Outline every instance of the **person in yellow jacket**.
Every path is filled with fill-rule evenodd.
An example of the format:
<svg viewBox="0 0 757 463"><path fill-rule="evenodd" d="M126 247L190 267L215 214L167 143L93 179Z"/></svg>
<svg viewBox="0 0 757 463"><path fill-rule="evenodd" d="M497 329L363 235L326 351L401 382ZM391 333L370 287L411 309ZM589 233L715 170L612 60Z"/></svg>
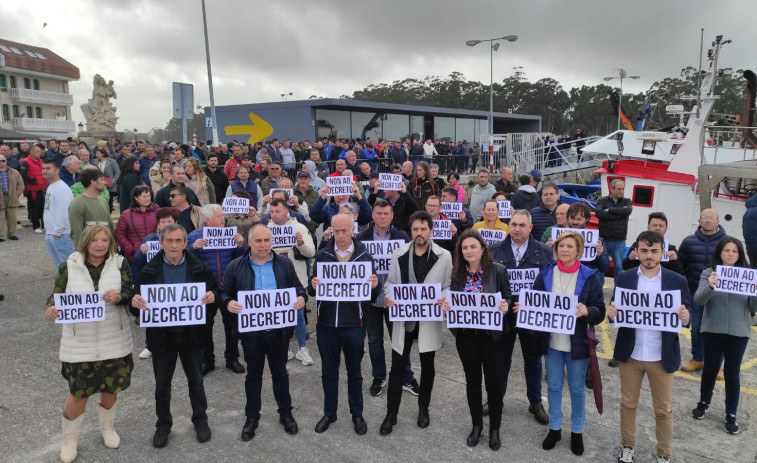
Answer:
<svg viewBox="0 0 757 463"><path fill-rule="evenodd" d="M472 228L474 230L483 229L498 230L502 230L508 233L509 229L508 225L503 222L499 219L499 209L497 201L493 200L489 200L485 202L482 214L482 219L474 224Z"/></svg>

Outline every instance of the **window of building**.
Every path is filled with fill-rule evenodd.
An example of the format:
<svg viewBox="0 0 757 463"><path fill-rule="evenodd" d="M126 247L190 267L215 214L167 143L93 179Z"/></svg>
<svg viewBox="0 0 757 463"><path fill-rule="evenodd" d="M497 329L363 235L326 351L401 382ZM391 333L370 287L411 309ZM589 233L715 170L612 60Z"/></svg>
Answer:
<svg viewBox="0 0 757 463"><path fill-rule="evenodd" d="M316 109L316 121L318 138L327 137L332 140L337 138L342 139L352 138L351 133L350 112L348 111L320 109Z"/></svg>
<svg viewBox="0 0 757 463"><path fill-rule="evenodd" d="M40 90L40 81L38 79L34 79L33 82L33 89L36 90Z"/></svg>
<svg viewBox="0 0 757 463"><path fill-rule="evenodd" d="M445 143L455 140L455 118L447 117L434 117L434 131L433 138L441 141ZM424 138L430 138L430 133Z"/></svg>
<svg viewBox="0 0 757 463"><path fill-rule="evenodd" d="M26 50L25 49L25 53L29 56L33 58L37 58L36 56L33 52Z"/></svg>
<svg viewBox="0 0 757 463"><path fill-rule="evenodd" d="M359 112L353 111L351 114L351 120L352 138L364 140L369 137L375 142L378 138L383 138L382 131L382 123L381 119L382 113L374 112Z"/></svg>
<svg viewBox="0 0 757 463"><path fill-rule="evenodd" d="M40 53L36 52L35 53L35 54L38 58L42 60L46 60L45 56Z"/></svg>
<svg viewBox="0 0 757 463"><path fill-rule="evenodd" d="M20 117L20 113L19 106L17 105L13 105L12 109L13 117L16 118Z"/></svg>
<svg viewBox="0 0 757 463"><path fill-rule="evenodd" d="M409 138L415 139L419 139L423 137L424 133L424 117L419 115L410 115L410 131L411 137Z"/></svg>
<svg viewBox="0 0 757 463"><path fill-rule="evenodd" d="M2 122L6 122L10 121L10 108L8 104L3 104L2 107Z"/></svg>
<svg viewBox="0 0 757 463"><path fill-rule="evenodd" d="M625 181L625 177L619 176L608 176L607 179L607 185L608 191L611 191L612 189L611 184L613 180L618 179L623 181L624 183Z"/></svg>
<svg viewBox="0 0 757 463"><path fill-rule="evenodd" d="M632 204L635 206L647 207L651 207L653 202L654 192L654 187L648 186L644 186L636 185L633 189Z"/></svg>
<svg viewBox="0 0 757 463"><path fill-rule="evenodd" d="M27 106L26 109L26 117L29 118L33 118L34 116L33 109L31 106Z"/></svg>
<svg viewBox="0 0 757 463"><path fill-rule="evenodd" d="M0 50L5 52L7 53L11 53L11 51L8 47L4 45L0 45Z"/></svg>
<svg viewBox="0 0 757 463"><path fill-rule="evenodd" d="M10 47L11 51L16 54L19 55L23 55L23 53L21 51L14 47Z"/></svg>
<svg viewBox="0 0 757 463"><path fill-rule="evenodd" d="M475 139L475 129L474 127L475 123L474 119L462 118L456 118L456 140L460 141L462 140L466 140L472 145Z"/></svg>
<svg viewBox="0 0 757 463"><path fill-rule="evenodd" d="M9 80L10 84L10 88L17 88L17 84L16 77L14 76L10 76Z"/></svg>
<svg viewBox="0 0 757 463"><path fill-rule="evenodd" d="M23 83L24 81L24 88L27 89L31 89L31 82L29 78L24 78Z"/></svg>
<svg viewBox="0 0 757 463"><path fill-rule="evenodd" d="M409 115L393 114L384 114L383 121L383 138L390 141L402 141L409 137Z"/></svg>
<svg viewBox="0 0 757 463"><path fill-rule="evenodd" d="M36 118L40 119L43 117L42 114L42 108L40 107L36 107L35 110L35 114Z"/></svg>
<svg viewBox="0 0 757 463"><path fill-rule="evenodd" d="M0 91L7 92L7 84L6 75L4 74L0 74Z"/></svg>

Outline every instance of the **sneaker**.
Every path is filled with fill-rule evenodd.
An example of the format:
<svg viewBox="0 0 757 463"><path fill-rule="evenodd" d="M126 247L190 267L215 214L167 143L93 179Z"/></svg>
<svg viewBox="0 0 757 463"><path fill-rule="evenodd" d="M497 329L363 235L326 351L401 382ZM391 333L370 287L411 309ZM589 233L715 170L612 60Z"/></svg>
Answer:
<svg viewBox="0 0 757 463"><path fill-rule="evenodd" d="M301 361L304 366L308 366L313 365L314 362L311 356L307 347L301 347L295 355L296 358Z"/></svg>
<svg viewBox="0 0 757 463"><path fill-rule="evenodd" d="M609 360L608 365L609 366L613 368L617 368L619 364L618 360L614 358L613 358Z"/></svg>
<svg viewBox="0 0 757 463"><path fill-rule="evenodd" d="M34 229L34 232L38 234L42 234L43 232L44 231L40 228L36 228L38 229Z"/></svg>
<svg viewBox="0 0 757 463"><path fill-rule="evenodd" d="M152 352L147 348L146 348L139 354L139 358L142 359L147 359L151 357L152 356Z"/></svg>
<svg viewBox="0 0 757 463"><path fill-rule="evenodd" d="M697 361L692 359L692 360L681 366L680 370L686 372L692 372L697 371L702 369L704 364L703 361Z"/></svg>
<svg viewBox="0 0 757 463"><path fill-rule="evenodd" d="M403 388L406 392L407 391L416 396L419 396L420 392L420 388L419 383L414 378L413 380L404 384L403 383Z"/></svg>
<svg viewBox="0 0 757 463"><path fill-rule="evenodd" d="M731 414L726 414L725 423L725 429L727 433L732 434L739 434L739 425L737 424L735 415Z"/></svg>
<svg viewBox="0 0 757 463"><path fill-rule="evenodd" d="M633 463L634 459L634 448L627 446L622 447L622 448L618 458L618 463Z"/></svg>
<svg viewBox="0 0 757 463"><path fill-rule="evenodd" d="M292 350L287 350L287 361L291 360L296 356L290 351Z"/></svg>
<svg viewBox="0 0 757 463"><path fill-rule="evenodd" d="M369 389L369 394L374 397L377 396L381 395L382 392L385 385L385 380L377 378L374 378L372 383Z"/></svg>
<svg viewBox="0 0 757 463"><path fill-rule="evenodd" d="M702 420L709 408L709 404L707 404L703 402L698 402L697 406L696 408L692 410L692 414L695 419Z"/></svg>
<svg viewBox="0 0 757 463"><path fill-rule="evenodd" d="M670 463L670 461L671 461L669 457L659 456L658 456L656 460L656 463Z"/></svg>

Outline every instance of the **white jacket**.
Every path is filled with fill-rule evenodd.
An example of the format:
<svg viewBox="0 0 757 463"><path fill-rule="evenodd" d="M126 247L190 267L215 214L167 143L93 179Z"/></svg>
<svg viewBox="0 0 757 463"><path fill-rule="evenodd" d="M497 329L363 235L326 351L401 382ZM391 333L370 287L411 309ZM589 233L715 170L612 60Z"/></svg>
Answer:
<svg viewBox="0 0 757 463"><path fill-rule="evenodd" d="M310 258L314 257L316 252L315 245L308 229L295 218L291 218L283 225L295 225L295 231L301 233L304 242L302 246L296 246L303 257ZM295 259L294 254L293 247L283 247L273 248L273 251L280 255L286 255L292 262L298 277L303 286L307 289L308 283L307 261ZM277 225L270 219L268 223L269 228Z"/></svg>

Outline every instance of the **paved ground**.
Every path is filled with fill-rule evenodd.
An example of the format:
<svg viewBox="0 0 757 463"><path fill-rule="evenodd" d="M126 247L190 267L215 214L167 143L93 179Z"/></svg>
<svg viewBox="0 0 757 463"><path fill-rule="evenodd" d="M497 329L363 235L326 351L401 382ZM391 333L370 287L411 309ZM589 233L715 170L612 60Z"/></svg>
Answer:
<svg viewBox="0 0 757 463"><path fill-rule="evenodd" d="M291 388L300 435L286 435L278 422L268 374L264 379L263 416L255 439L247 444L238 439L244 419L244 378L222 367L205 377L213 439L201 445L194 438L184 375L178 368L174 381L173 410L175 422L167 449L156 450L150 445L155 423L151 361L137 360L131 386L119 399L116 427L123 441L119 450L107 450L97 429L96 398L89 403L80 440L78 461L237 461L243 458L266 462L285 455L288 461L364 462L369 461L429 462L476 461L545 462L572 461L610 462L616 460L619 447L619 373L601 361L604 389L605 413L600 417L587 395L586 454L579 459L569 451L569 437L548 453L540 448L547 429L536 423L528 412L520 353L516 352L506 399L502 430L503 448L496 454L489 449L485 437L477 448L468 448L464 441L470 429L462 368L449 332L436 361L437 376L432 401L430 428L423 430L416 428L417 406L413 396L405 391L397 427L390 437L381 437L377 431L385 414L386 394L373 398L366 393L370 382L370 363L366 354L363 363L365 415L369 428L367 436L354 435L347 406L345 377L340 385L339 420L325 433L318 435L312 430L322 413L322 391L320 381L320 362L313 334L309 343L316 364L307 368L294 359L289 364ZM67 388L59 373L58 352L60 329L42 317L45 300L52 288L54 270L41 236L26 228L19 232L20 241L0 243L0 293L5 295L0 310L0 459L12 462L56 462L60 444L60 414ZM698 400L699 374L677 374L675 381L675 421L674 460L696 462L714 461L757 462L757 429L753 418L757 413L757 330L742 365L742 392L738 418L742 433L733 437L723 431L724 397L722 383L717 386L710 412L702 422L691 419L690 412ZM638 416L637 462L654 461L654 421L649 392L645 384ZM600 327L601 358L610 359L615 332L605 324ZM144 341L144 333L134 325L135 359ZM690 346L686 331L681 339L685 360ZM215 335L217 345L224 343L219 319ZM567 435L570 427L568 412L563 427ZM567 413L569 401L566 389L563 408ZM417 366L417 352L410 357Z"/></svg>

